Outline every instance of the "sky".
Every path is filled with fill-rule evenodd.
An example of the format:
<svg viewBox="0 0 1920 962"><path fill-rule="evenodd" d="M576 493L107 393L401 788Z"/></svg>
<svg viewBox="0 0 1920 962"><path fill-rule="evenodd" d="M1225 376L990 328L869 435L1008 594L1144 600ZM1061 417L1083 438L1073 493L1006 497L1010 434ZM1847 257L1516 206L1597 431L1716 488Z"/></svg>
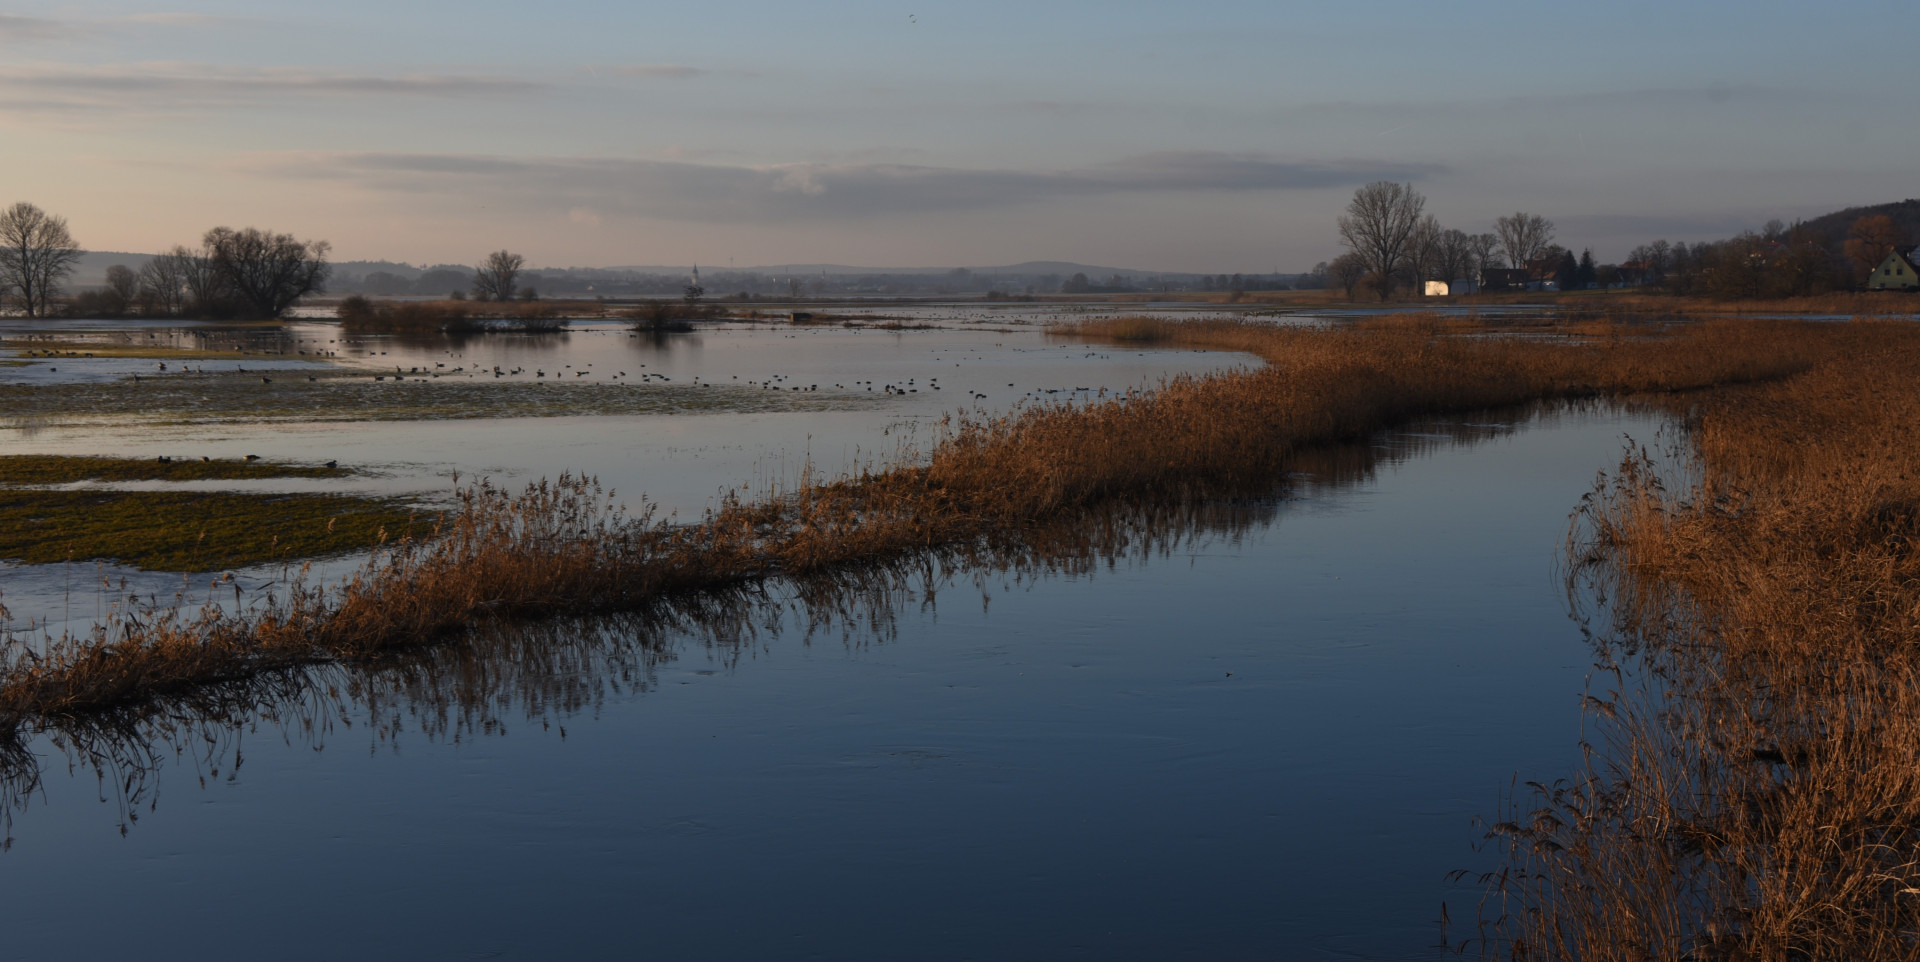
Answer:
<svg viewBox="0 0 1920 962"><path fill-rule="evenodd" d="M255 226L332 243L334 259L466 264L506 247L540 266L845 264L944 268L1058 259L1128 269L1204 272L1298 271L1340 253L1334 221L1357 185L1384 178L1412 183L1444 226L1485 232L1496 216L1522 209L1554 220L1559 243L1613 261L1644 240L1701 240L1845 207L1920 196L1920 126L1909 117L1918 82L1910 5L1887 2L1385 2L957 0L454 3L330 2L0 3L0 203L27 200L65 218L85 248L146 252L193 241L210 226Z"/></svg>

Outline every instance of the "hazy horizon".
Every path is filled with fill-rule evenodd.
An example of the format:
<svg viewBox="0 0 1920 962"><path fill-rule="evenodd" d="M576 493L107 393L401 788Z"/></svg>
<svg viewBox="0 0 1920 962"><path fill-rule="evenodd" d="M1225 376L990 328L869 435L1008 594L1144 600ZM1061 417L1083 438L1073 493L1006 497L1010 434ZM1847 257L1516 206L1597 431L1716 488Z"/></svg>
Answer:
<svg viewBox="0 0 1920 962"><path fill-rule="evenodd" d="M1919 195L1920 131L1884 118L1879 100L1910 85L1902 10L1889 3L1614 5L1599 10L1482 2L1446 10L1405 2L1330 7L1229 2L1171 8L1145 4L721 4L641 10L591 1L522 8L467 5L454 14L350 0L326 8L226 1L153 6L135 3L0 4L0 125L6 126L1 201L28 200L65 217L88 249L145 252L192 240L213 224L263 227L333 242L335 259L464 264L506 246L545 266L834 263L888 268L1056 261L1189 273L1299 271L1340 252L1332 222L1356 185L1379 178L1413 181L1443 224L1476 231L1518 208L1552 217L1562 242L1612 260L1642 240L1715 238L1764 223Z"/></svg>

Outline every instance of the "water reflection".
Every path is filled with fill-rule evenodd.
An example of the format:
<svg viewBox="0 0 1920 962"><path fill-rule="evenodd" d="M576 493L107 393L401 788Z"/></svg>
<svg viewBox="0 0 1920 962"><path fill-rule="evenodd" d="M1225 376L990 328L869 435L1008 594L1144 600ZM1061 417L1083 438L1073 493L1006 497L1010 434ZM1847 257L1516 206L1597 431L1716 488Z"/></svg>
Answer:
<svg viewBox="0 0 1920 962"><path fill-rule="evenodd" d="M357 727L376 745L395 745L408 734L440 742L460 742L528 725L564 728L573 718L595 714L610 698L640 696L657 688L660 671L694 648L732 672L782 638L858 648L889 643L901 616L954 596L986 606L1003 587L1087 575L1127 563L1150 563L1236 541L1274 526L1288 500L1301 495L1368 482L1383 468L1442 448L1506 437L1531 420L1552 420L1585 408L1554 407L1419 424L1363 443L1303 455L1277 483L1168 504L1130 504L1089 511L1013 537L928 551L898 563L803 580L781 580L667 601L625 616L524 625L482 624L457 644L415 650L366 663L329 665L227 681L103 715L54 720L0 744L0 816L7 830L30 809L50 765L95 774L102 799L116 803L123 833L160 803L162 775L172 761L176 780L189 773L201 784L234 776L245 762L245 744L263 735L317 750Z"/></svg>

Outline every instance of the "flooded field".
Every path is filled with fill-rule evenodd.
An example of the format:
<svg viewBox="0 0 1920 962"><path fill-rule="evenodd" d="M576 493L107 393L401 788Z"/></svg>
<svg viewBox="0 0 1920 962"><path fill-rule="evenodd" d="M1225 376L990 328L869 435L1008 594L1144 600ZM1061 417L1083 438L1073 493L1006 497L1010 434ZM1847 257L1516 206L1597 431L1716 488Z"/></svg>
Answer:
<svg viewBox="0 0 1920 962"><path fill-rule="evenodd" d="M312 669L199 693L155 714L47 730L6 770L8 929L23 957L190 956L216 943L271 945L280 957L594 957L645 952L671 958L1438 958L1443 901L1460 937L1481 893L1447 873L1493 866L1473 845L1514 776L1573 766L1590 656L1553 570L1570 511L1629 436L1646 441L1661 424L1603 408L1419 424L1314 462L1270 497L1115 523L1127 535L1079 555L982 559L849 581L825 597L782 584L636 617L537 625L367 666ZM139 386L65 356L0 370L0 385L22 392L164 389L174 393L102 418L55 401L0 427L0 452L340 461L351 478L189 483L210 490L350 490L432 496L479 474L517 482L574 470L684 513L699 513L722 489L787 484L807 465L833 474L927 446L946 418L1151 388L1160 378L1258 363L1246 356L1086 345L1001 319L914 330L740 326L649 339L609 324L542 339L490 336L459 343L347 338L320 321L208 345L193 331L134 332L215 358L90 358L143 374ZM94 565L0 568L13 615L77 625L99 615ZM174 591L181 575L105 570ZM216 936L181 930L219 905ZM97 904L117 906L114 926L88 923Z"/></svg>
<svg viewBox="0 0 1920 962"><path fill-rule="evenodd" d="M928 442L941 419L958 413L985 417L1024 404L1059 403L1150 387L1162 377L1244 366L1252 359L1228 354L1093 346L1048 337L1038 323L896 331L779 325L724 325L684 334L640 335L614 324L585 323L562 335L416 339L343 336L335 325L311 323L281 331L103 332L85 338L105 355L117 343L158 341L191 355L217 345L219 359L35 358L25 367L0 369L0 444L13 451L189 458L244 457L348 464L382 476L374 485L386 491L446 492L455 474L514 483L573 470L676 510L698 511L723 489L788 481L810 462L816 472L841 473ZM14 331L0 345L19 357L39 332Z"/></svg>

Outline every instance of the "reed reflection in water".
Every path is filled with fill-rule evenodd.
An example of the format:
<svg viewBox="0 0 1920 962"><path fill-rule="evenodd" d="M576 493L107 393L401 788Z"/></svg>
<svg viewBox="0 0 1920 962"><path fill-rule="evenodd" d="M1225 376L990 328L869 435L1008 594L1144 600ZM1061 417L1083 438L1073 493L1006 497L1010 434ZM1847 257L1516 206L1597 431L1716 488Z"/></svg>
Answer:
<svg viewBox="0 0 1920 962"><path fill-rule="evenodd" d="M1165 678L1166 690L1142 679L1168 666L1133 656L1156 647L1179 660L1201 637L1239 623L1204 607L1220 600L1181 577L1181 568L1232 550L1238 541L1286 541L1286 520L1297 510L1318 511L1308 495L1374 479L1381 467L1444 448L1513 436L1528 411L1474 419L1472 423L1418 425L1369 444L1321 452L1296 462L1294 476L1283 487L1156 509L1113 509L1033 532L1019 541L928 553L881 570L806 581L777 581L606 619L553 622L530 628L483 627L458 643L355 666L331 665L216 686L137 710L49 727L12 746L5 802L22 843L10 856L16 865L40 864L53 837L78 817L106 836L112 823L61 786L35 792L61 763L98 776L101 795L135 836L176 832L180 819L140 826L134 819L163 810L215 801L227 793L202 792L195 785L235 778L250 782L245 803L255 814L293 834L336 830L346 818L355 835L389 837L395 863L364 866L370 886L399 893L423 859L441 865L440 852L415 841L426 825L441 819L461 824L462 844L478 846L475 865L503 859L503 867L525 864L527 845L566 851L618 826L618 798L555 804L549 810L527 810L525 800L463 799L468 785L498 788L499 779L531 782L539 798L594 796L634 785L703 783L665 793L634 792L624 817L644 826L641 844L620 844L629 857L688 867L705 859L697 874L735 869L790 878L794 859L824 859L815 869L820 891L792 893L793 905L773 910L779 919L829 897L836 877L848 893L868 890L874 877L840 877L875 860L902 870L912 864L940 872L927 842L900 834L909 829L935 838L944 832L992 832L970 844L1018 845L1035 863L1021 869L1085 883L1087 875L1114 880L1110 903L1081 883L1051 890L1041 877L1005 881L1011 891L1053 891L1046 911L1069 928L1099 914L1184 913L1232 924L1192 936L1201 946L1238 938L1273 947L1271 927L1284 921L1295 931L1356 931L1400 937L1406 925L1420 930L1407 947L1431 942L1428 908L1417 909L1395 924L1351 924L1384 911L1379 890L1370 894L1332 880L1302 882L1345 906L1346 916L1322 915L1318 904L1268 905L1263 911L1249 902L1270 898L1274 890L1264 874L1237 897L1210 907L1168 892L1164 904L1136 905L1127 864L1180 866L1220 847L1271 854L1272 843L1215 837L1216 828L1258 824L1258 810L1293 811L1264 795L1274 789L1269 767L1295 765L1304 752L1348 758L1299 771L1301 778L1348 778L1360 786L1390 776L1402 759L1375 756L1372 735L1356 736L1330 715L1324 727L1249 732L1249 737L1273 740L1277 752L1258 760L1262 771L1219 769L1222 748L1206 744L1206 730L1244 718L1248 723L1266 717L1247 705L1292 699L1305 706L1336 695L1313 677L1298 681L1305 689L1224 691L1202 703L1170 696L1176 689L1237 684L1250 673L1237 663L1208 677ZM1168 737L1152 728L1108 732L1109 716L1074 702L1010 709L1017 679L1037 666L1018 662L1019 631L1009 631L1006 646L981 641L968 658L1007 659L1006 670L993 673L1006 688L987 696L965 696L973 707L953 710L995 712L942 735L915 732L913 718L897 720L901 733L889 740L884 733L895 720L875 716L861 730L878 732L878 751L842 752L832 732L811 733L825 718L781 719L775 706L759 708L765 716L735 724L702 716L702 712L744 711L737 699L669 697L663 688L706 681L692 668L710 669L722 680L791 672L808 657L832 661L853 652L846 664L835 668L850 689L883 682L872 671L914 671L915 660L942 646L924 627L929 613L1012 605L1015 613L1031 605L1006 587L1034 589L1026 594L1068 600L1085 592L1051 582L1109 577L1132 584L1129 568L1167 586L1170 595L1159 602L1191 622L1192 640L1148 630L1133 637L1101 637L1116 626L1107 611L1064 616L1066 624L1084 625L1088 651L1112 650L1116 662L1088 669L1144 712L1173 720L1198 753L1167 756ZM1060 809L1051 771L1133 762L1118 782L1136 787L1107 803L1154 823L1151 833L1110 838L1110 845L1087 849L1086 833L1111 827L1105 813ZM1005 823L997 810L981 816L992 829L932 803L916 818L914 810L875 812L867 796L894 798L881 784L903 771L927 772L913 784L954 794L947 771L979 784L960 793L967 798L1024 799ZM316 786L280 771L272 760L264 772L247 761L272 742L270 755L284 755L281 742L300 748L367 751L389 758L349 785ZM710 812L684 799L733 796L766 787L740 781L718 756L743 757L758 765L826 773L775 789L811 794L718 804ZM895 846L883 853L837 854L774 832L818 832L831 812L875 820L849 840L830 830L824 834L860 848L868 844ZM568 782L570 769L547 762L569 736L568 751L591 753L607 784ZM834 691L805 696L807 705L836 719L876 709ZM1584 475L1610 460L1617 429L1587 427ZM1311 874L1311 865L1221 861L1216 868L1229 879L1249 873ZM473 899L478 892L401 895L433 919L455 910L447 902ZM430 923L405 912L384 920L363 920L371 932L421 931ZM568 871L604 883L631 871L625 867L568 862ZM83 831L67 858L98 869L118 856L90 849ZM1430 870L1404 855L1417 886L1437 887L1445 868L1457 867L1459 857ZM932 875L903 873L903 897L967 880L937 881ZM1020 926L1045 923L1009 920L1008 939L1032 938L1035 945L1063 936ZM1398 868L1361 844L1365 873L1392 876ZM1240 597L1247 607L1302 602L1300 589L1270 597ZM354 811L330 811L317 830L306 793ZM1430 789L1397 803L1424 817L1437 803ZM1477 805L1455 806L1464 813L1442 823L1458 825L1463 853ZM1376 586L1381 613L1406 596L1391 580ZM232 861L192 851L225 843L213 838L187 843L191 863ZM984 925L1002 917L992 904L949 906L951 912L980 912ZM994 754L982 746L1006 736L1033 749ZM1265 830L1286 836L1323 832L1322 825L1277 825ZM1336 608L1284 610L1284 616L1310 622ZM717 833L729 837L721 855L694 841ZM756 851L761 866L728 862L737 850ZM1500 755L1503 749L1466 739L1459 749ZM470 744L485 737L505 751L476 752ZM641 756L656 766L611 775ZM1563 516L1572 499L1552 494L1555 516ZM321 892L317 882L291 882L292 891ZM744 811L769 820L767 825L742 825ZM1068 856L1081 866L1034 867ZM546 736L491 739L546 728ZM343 936L325 940L330 951L344 951ZM513 769L480 774L514 756ZM1284 572L1250 571L1244 577L1284 577ZM1343 656L1337 650L1316 651L1309 660ZM872 771L873 776L847 776L848 765ZM421 746L464 746L453 755ZM1542 542L1536 561L1550 558L1551 544ZM767 726L756 738L737 736L755 726ZM596 718L618 716L621 732ZM1517 763L1498 758L1492 765L1510 771ZM293 807L275 819L276 800ZM660 933L668 946L685 933ZM499 923L539 927L539 919ZM1577 680L1563 695L1572 708ZM878 928L908 923L873 919ZM1347 790L1328 785L1329 800ZM1427 538L1417 530L1406 538Z"/></svg>
<svg viewBox="0 0 1920 962"><path fill-rule="evenodd" d="M1318 450L1299 458L1291 477L1278 489L1184 504L1117 504L1030 532L1016 541L981 542L932 550L896 563L804 579L787 579L665 601L640 612L543 624L482 626L457 643L407 651L367 664L333 664L238 679L123 710L70 720L0 743L0 808L10 820L39 786L42 758L28 746L41 738L74 766L90 769L119 795L125 831L143 808L158 803L157 779L169 755L189 760L202 779L232 772L243 762L240 734L264 729L315 748L359 717L380 742L409 732L451 741L507 731L512 724L552 725L597 708L607 697L640 694L653 686L657 666L676 659L683 643L697 644L732 670L758 646L796 631L806 644L833 633L846 645L882 644L894 637L897 615L913 607L933 608L943 593L958 591L987 605L998 588L1058 577L1080 577L1130 561L1165 559L1270 527L1287 497L1367 483L1381 468L1446 447L1507 436L1528 419L1559 417L1569 405L1555 405L1464 420L1416 424L1365 443Z"/></svg>

